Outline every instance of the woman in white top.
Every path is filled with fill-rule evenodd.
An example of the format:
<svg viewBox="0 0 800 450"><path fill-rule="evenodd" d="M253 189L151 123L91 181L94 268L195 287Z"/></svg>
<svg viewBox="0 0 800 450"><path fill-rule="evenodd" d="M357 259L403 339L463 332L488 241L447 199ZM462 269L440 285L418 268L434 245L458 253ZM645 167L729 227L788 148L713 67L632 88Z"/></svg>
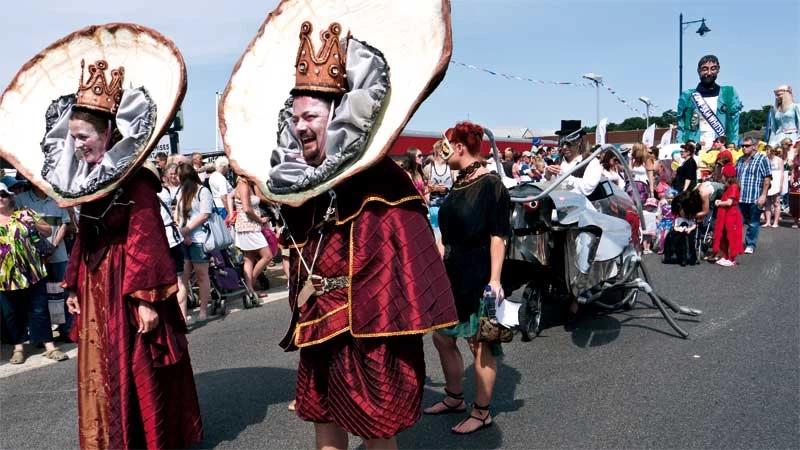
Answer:
<svg viewBox="0 0 800 450"><path fill-rule="evenodd" d="M176 197L177 191L173 193L169 186L170 169L172 169L174 178L177 180L177 165L168 165L164 177L162 189L157 195L159 199L161 217L164 224L170 250L170 254L175 264L178 289L177 298L184 318L187 318L187 289L182 277L184 267L183 238L180 233L179 228L174 220L174 206L177 201Z"/></svg>
<svg viewBox="0 0 800 450"><path fill-rule="evenodd" d="M634 192L643 193L650 196L642 199L643 203L648 198L655 198L654 188L655 190L654 179L654 164L652 160L649 156L648 150L645 144L641 143L637 143L632 146L630 165L633 177L634 184L641 183L637 185Z"/></svg>
<svg viewBox="0 0 800 450"><path fill-rule="evenodd" d="M596 189L602 178L602 167L599 160L595 158L582 170L571 175L564 180L561 186L564 190L568 190L588 196ZM547 166L545 170L545 179L552 180L566 173L582 161L587 155L581 154L582 139L571 142L567 141L563 144L562 149L561 164L557 165L555 164Z"/></svg>
<svg viewBox="0 0 800 450"><path fill-rule="evenodd" d="M174 220L181 227L180 231L184 241L184 270L182 276L183 282L186 286L190 285L190 278L193 269L198 287L198 299L200 310L198 320L203 321L207 319L207 306L210 295L209 264L209 257L203 249L203 244L206 240L207 234L204 226L214 207L211 191L203 186L197 173L191 165L183 164L178 168L178 174L181 184Z"/></svg>
<svg viewBox="0 0 800 450"><path fill-rule="evenodd" d="M256 195L250 182L246 179L240 177L237 182L234 198L235 207L237 212L234 227L234 244L242 251L244 259L243 264L244 283L250 291L254 292L254 281L263 271L273 256L261 228L269 223L268 218L262 217L259 207L260 200ZM267 293L258 293L259 297L266 297Z"/></svg>
<svg viewBox="0 0 800 450"><path fill-rule="evenodd" d="M767 144L766 150L770 165L772 176L771 183L767 195L767 199L764 207L766 220L765 227L778 228L781 214L781 195L784 182L784 162L782 158L782 151L781 147L772 147Z"/></svg>
<svg viewBox="0 0 800 450"><path fill-rule="evenodd" d="M619 172L619 160L614 152L608 151L603 154L601 159L602 175L617 186L624 190L625 182Z"/></svg>

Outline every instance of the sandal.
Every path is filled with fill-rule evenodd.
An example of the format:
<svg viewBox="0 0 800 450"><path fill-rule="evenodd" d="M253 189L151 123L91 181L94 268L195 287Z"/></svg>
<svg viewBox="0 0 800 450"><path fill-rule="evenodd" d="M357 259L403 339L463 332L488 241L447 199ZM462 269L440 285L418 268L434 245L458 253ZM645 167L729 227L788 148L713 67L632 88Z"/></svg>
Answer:
<svg viewBox="0 0 800 450"><path fill-rule="evenodd" d="M444 390L446 395L444 398L435 404L428 408L426 410L436 406L439 404L443 405L446 408L436 412L432 412L422 411L426 415L440 415L447 414L462 413L466 411L466 407L464 404L463 396L463 392L458 394L454 394L445 388ZM445 401L448 397L458 401L455 405L450 405Z"/></svg>
<svg viewBox="0 0 800 450"><path fill-rule="evenodd" d="M20 364L24 363L26 359L25 355L24 350L14 350L12 354L12 356L9 361L9 363L14 364Z"/></svg>
<svg viewBox="0 0 800 450"><path fill-rule="evenodd" d="M476 416L471 413L468 417L455 426L457 427L469 420L475 420L481 422L481 425L473 430L466 432L459 432L455 431L455 428L450 430L452 433L460 435L466 435L474 433L482 429L490 427L493 425L493 421L491 421L491 416L487 414L486 418L483 418ZM473 410L486 411L488 412L489 408L489 405L484 406L480 406L474 403L473 404Z"/></svg>
<svg viewBox="0 0 800 450"><path fill-rule="evenodd" d="M296 399L293 399L288 405L287 409L290 411L296 411Z"/></svg>
<svg viewBox="0 0 800 450"><path fill-rule="evenodd" d="M64 361L69 359L69 356L65 353L61 351L57 348L47 351L43 355L43 357L49 359L56 361Z"/></svg>

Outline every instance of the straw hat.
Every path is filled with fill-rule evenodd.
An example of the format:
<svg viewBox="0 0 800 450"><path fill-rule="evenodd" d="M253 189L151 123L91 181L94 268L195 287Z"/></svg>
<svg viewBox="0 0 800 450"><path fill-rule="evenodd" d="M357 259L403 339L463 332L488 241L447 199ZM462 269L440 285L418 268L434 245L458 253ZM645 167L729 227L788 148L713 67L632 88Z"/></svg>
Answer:
<svg viewBox="0 0 800 450"><path fill-rule="evenodd" d="M72 206L100 198L115 189L142 165L169 126L184 96L186 88L186 71L183 58L173 42L154 30L138 25L124 22L90 26L74 32L53 43L32 58L22 67L0 98L0 155L12 164L30 181L56 200L61 207ZM75 101L75 94L85 82L83 65L90 66L89 81L100 71L104 72L100 84L118 92L121 83L123 104L127 95L135 91L141 92L139 98L147 98L147 129L140 130L123 157L114 157L117 164L104 178L79 190L62 189L44 178L42 171L60 156L51 156L49 163L43 148L43 136L53 130L53 122L66 120ZM131 126L119 121L125 111L113 109L117 126L125 139L127 132L136 133ZM64 152L65 172L83 162L70 162L71 153ZM102 61L112 70L110 74L105 74L105 64L96 64ZM119 78L119 68L124 68L124 80ZM56 118L52 116L53 111L60 113ZM79 94L77 102L82 102Z"/></svg>

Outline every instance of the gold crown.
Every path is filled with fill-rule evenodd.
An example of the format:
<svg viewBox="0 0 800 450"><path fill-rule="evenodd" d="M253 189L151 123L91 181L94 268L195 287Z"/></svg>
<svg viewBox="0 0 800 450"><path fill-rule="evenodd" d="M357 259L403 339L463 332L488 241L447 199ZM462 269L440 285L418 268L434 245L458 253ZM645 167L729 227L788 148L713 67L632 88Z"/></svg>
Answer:
<svg viewBox="0 0 800 450"><path fill-rule="evenodd" d="M111 81L107 82L105 71L108 67L108 63L104 60L98 60L94 64L90 64L88 68L89 76L84 84L84 59L81 62L81 75L77 95L76 106L88 109L109 113L115 115L118 108L122 97L122 86L124 79L125 70L123 66L110 71Z"/></svg>
<svg viewBox="0 0 800 450"><path fill-rule="evenodd" d="M306 21L301 25L300 38L300 44L297 55L296 64L296 82L293 92L316 92L342 94L347 91L347 85L345 68L346 64L346 54L341 47L339 38L341 31L341 25L333 22L328 28L320 33L322 46L316 55L310 37L312 26L310 22Z"/></svg>

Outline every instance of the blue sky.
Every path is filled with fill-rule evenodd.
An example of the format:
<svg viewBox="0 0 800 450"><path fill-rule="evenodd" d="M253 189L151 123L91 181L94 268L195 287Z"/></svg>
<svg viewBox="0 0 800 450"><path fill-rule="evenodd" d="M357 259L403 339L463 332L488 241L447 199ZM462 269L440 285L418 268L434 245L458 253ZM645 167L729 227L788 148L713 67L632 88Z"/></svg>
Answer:
<svg viewBox="0 0 800 450"><path fill-rule="evenodd" d="M772 88L783 83L793 84L800 97L800 3L795 0L663 1L635 0L452 0L454 60L500 72L541 80L582 82L581 74L592 72L603 75L607 85L642 111L638 96L650 97L657 106L655 115L676 106L678 91L678 16L683 11L685 21L706 18L711 32L702 37L695 33L699 24L690 25L684 33L684 89L697 84L696 63L703 54L715 53L722 63L718 82L735 86L747 110L773 103ZM214 149L214 93L224 89L234 65L277 0L158 0L140 0L123 4L109 1L88 12L86 4L49 0L6 3L0 22L0 83L5 87L24 62L53 41L83 26L114 21L136 22L155 28L175 41L187 62L189 89L183 106L186 126L180 137L183 151ZM593 88L534 84L507 79L452 65L440 87L420 108L407 129L435 132L467 118L488 127L529 127L539 129L557 129L561 119L581 119L587 126L595 123L595 92ZM604 89L600 97L601 116L615 123L635 114Z"/></svg>

